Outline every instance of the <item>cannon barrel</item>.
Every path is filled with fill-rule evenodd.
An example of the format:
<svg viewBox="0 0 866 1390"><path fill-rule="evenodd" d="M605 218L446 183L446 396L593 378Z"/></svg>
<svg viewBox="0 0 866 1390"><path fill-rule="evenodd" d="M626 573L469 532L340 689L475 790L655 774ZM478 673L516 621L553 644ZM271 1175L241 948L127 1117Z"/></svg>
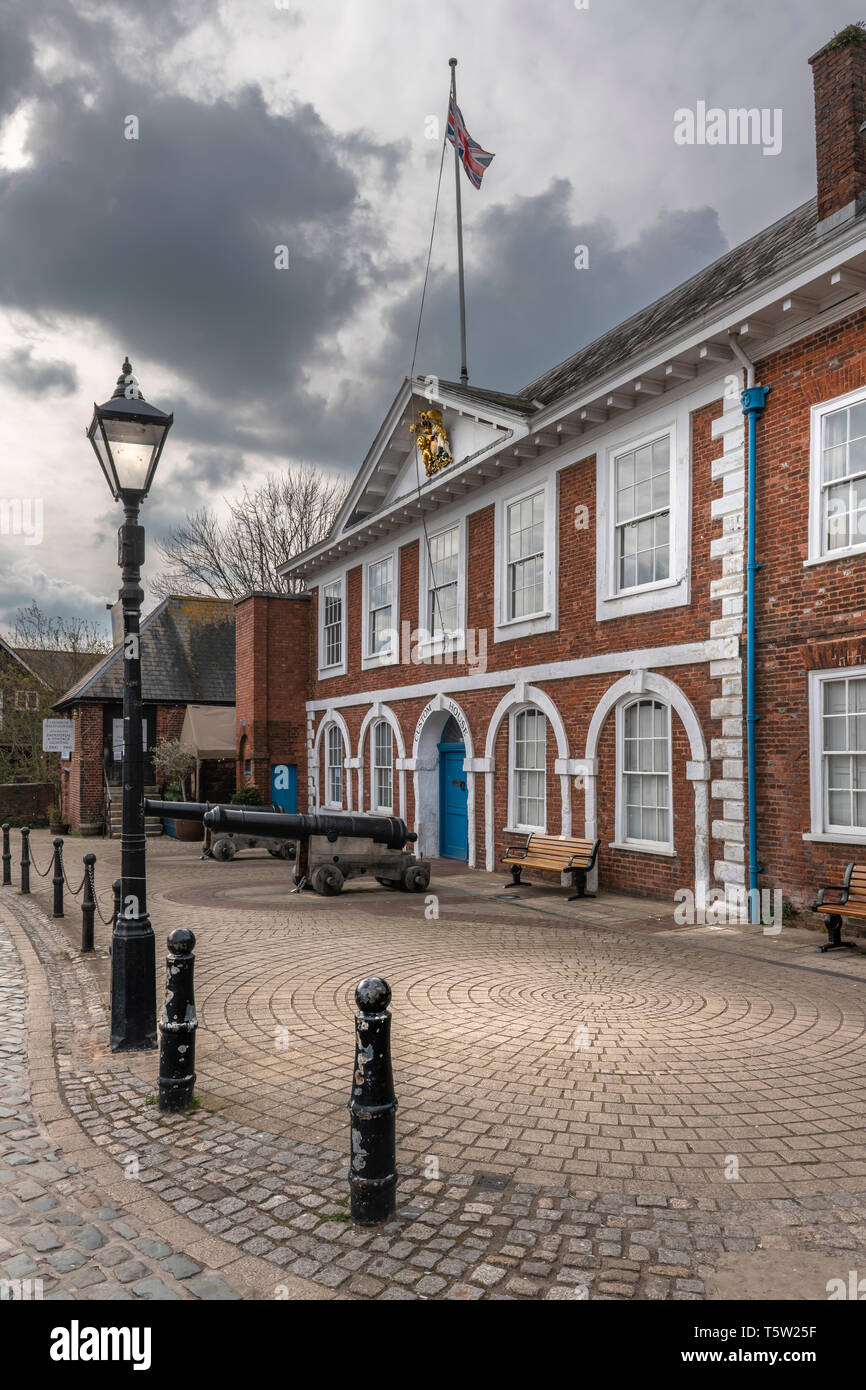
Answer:
<svg viewBox="0 0 866 1390"><path fill-rule="evenodd" d="M144 810L146 815L157 817L163 817L176 820L203 820L204 814L214 808L215 803L188 803L158 800L146 798L144 802Z"/></svg>
<svg viewBox="0 0 866 1390"><path fill-rule="evenodd" d="M323 836L335 840L341 837L370 839L394 850L402 850L406 842L414 842L417 838L400 818L363 815L350 815L281 813L235 806L213 806L204 813L203 820L212 830L232 831L268 838L279 838L305 840L312 836Z"/></svg>

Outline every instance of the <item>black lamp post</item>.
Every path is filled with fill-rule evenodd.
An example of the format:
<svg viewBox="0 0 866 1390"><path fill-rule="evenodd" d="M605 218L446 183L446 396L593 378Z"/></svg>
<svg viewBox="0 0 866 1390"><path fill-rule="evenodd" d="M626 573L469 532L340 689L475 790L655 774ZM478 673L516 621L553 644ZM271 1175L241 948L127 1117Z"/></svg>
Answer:
<svg viewBox="0 0 866 1390"><path fill-rule="evenodd" d="M118 532L118 561L123 579L120 591L124 624L121 882L121 908L113 930L111 974L111 1050L115 1051L152 1049L157 1046L155 948L154 933L147 913L144 815L143 800L144 783L139 622L143 593L140 587L140 573L145 554L144 529L138 522L140 504L147 495L173 418L144 400L127 358L111 399L101 406L96 405L88 434L114 498L123 504L125 520Z"/></svg>

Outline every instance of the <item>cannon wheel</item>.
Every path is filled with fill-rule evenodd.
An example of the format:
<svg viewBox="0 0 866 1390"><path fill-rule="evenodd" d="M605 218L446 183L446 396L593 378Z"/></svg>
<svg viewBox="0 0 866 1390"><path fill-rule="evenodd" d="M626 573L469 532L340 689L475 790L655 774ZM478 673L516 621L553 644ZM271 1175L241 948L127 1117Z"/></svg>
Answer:
<svg viewBox="0 0 866 1390"><path fill-rule="evenodd" d="M269 844L267 845L268 853L273 857L280 858L285 860L290 859L295 859L296 855L296 849L293 843L288 842L275 847Z"/></svg>
<svg viewBox="0 0 866 1390"><path fill-rule="evenodd" d="M389 879L381 877L377 877L376 881L382 886L391 890L397 890L403 887L402 881L399 879Z"/></svg>
<svg viewBox="0 0 866 1390"><path fill-rule="evenodd" d="M236 851L236 847L233 841L226 837L215 839L211 847L211 854L214 859L221 861L230 861L235 855Z"/></svg>
<svg viewBox="0 0 866 1390"><path fill-rule="evenodd" d="M430 867L424 864L411 865L404 870L402 877L401 885L406 892L422 892L426 890L430 881Z"/></svg>
<svg viewBox="0 0 866 1390"><path fill-rule="evenodd" d="M344 876L339 867L332 865L321 865L313 871L311 881L314 891L323 896L335 896L341 891L344 881Z"/></svg>

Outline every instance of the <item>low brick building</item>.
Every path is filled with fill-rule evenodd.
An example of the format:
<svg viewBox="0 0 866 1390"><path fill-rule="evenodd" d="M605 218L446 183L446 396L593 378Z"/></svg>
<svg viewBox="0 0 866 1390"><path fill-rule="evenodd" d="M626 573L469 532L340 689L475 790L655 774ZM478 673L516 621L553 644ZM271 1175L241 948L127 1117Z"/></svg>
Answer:
<svg viewBox="0 0 866 1390"><path fill-rule="evenodd" d="M234 607L231 600L203 597L167 597L141 621L141 658L145 766L145 783L154 787L153 748L159 741L180 737L188 705L233 707L235 690L235 640ZM62 768L62 807L70 826L87 834L101 834L112 819L118 821L123 724L122 716L123 674L121 613L112 609L115 645L110 653L99 661L56 702L57 712L75 721L75 750ZM200 790L218 800L235 788L234 759L227 759L224 768L208 768L209 781Z"/></svg>
<svg viewBox="0 0 866 1390"><path fill-rule="evenodd" d="M419 851L494 869L505 849L534 829L601 837L600 882L623 890L667 896L682 888L742 893L752 880L802 904L866 844L866 141L866 32L852 25L811 59L816 103L818 195L515 394L424 378L403 383L328 538L286 564L284 574L306 582L310 600L252 594L238 607L238 716L246 768L256 778L277 757L298 764L301 807L394 812L419 832ZM755 419L754 537L760 569L756 576L754 722L746 720L746 564L750 508L745 417ZM749 733L754 737L756 812L749 844Z"/></svg>

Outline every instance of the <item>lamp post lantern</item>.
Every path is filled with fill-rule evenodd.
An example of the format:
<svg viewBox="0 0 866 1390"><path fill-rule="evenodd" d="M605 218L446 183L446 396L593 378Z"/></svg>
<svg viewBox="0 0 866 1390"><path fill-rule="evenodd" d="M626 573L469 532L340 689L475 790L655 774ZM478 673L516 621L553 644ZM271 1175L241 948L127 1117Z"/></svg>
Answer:
<svg viewBox="0 0 866 1390"><path fill-rule="evenodd" d="M119 593L123 616L123 716L121 878L121 907L112 931L110 1048L114 1051L150 1050L157 1046L155 948L154 934L147 912L143 788L142 703L139 625L143 592L139 584L145 555L144 529L138 522L140 504L148 494L173 416L145 402L127 357L110 401L94 407L94 417L87 432L113 496L124 508L124 521L118 532L118 561L123 579Z"/></svg>

